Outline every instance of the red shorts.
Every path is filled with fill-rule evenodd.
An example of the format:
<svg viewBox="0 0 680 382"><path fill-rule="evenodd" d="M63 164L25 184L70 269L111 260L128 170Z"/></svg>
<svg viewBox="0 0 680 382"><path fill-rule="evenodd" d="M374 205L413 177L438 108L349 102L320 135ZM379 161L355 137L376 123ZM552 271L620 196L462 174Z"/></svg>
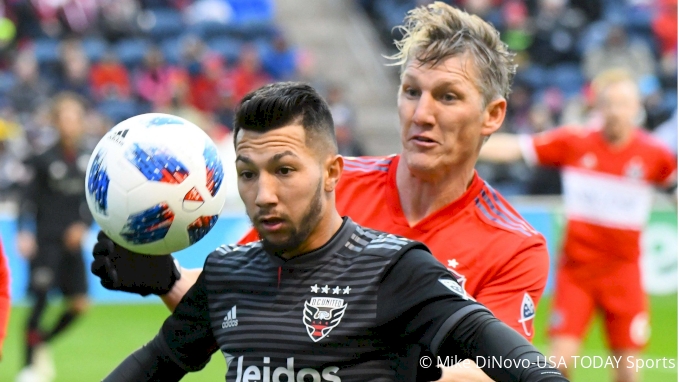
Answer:
<svg viewBox="0 0 680 382"><path fill-rule="evenodd" d="M638 263L627 263L611 264L605 271L594 277L579 270L562 264L558 267L549 330L549 336L568 336L582 339L596 310L604 315L605 332L611 350L639 350L645 346L650 334L648 315L647 297L642 287L640 271Z"/></svg>

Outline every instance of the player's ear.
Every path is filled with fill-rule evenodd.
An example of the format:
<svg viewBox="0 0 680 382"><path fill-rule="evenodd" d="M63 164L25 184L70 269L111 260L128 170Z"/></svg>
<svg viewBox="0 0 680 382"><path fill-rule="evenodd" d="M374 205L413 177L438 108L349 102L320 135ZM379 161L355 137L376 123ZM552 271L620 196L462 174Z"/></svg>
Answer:
<svg viewBox="0 0 680 382"><path fill-rule="evenodd" d="M340 155L336 154L334 155L329 155L328 159L327 159L324 171L325 173L324 185L324 189L326 192L330 192L334 191L341 176L344 166L344 158Z"/></svg>
<svg viewBox="0 0 680 382"><path fill-rule="evenodd" d="M483 116L482 135L488 136L496 132L502 125L506 114L507 106L507 101L501 97L490 102L486 107Z"/></svg>

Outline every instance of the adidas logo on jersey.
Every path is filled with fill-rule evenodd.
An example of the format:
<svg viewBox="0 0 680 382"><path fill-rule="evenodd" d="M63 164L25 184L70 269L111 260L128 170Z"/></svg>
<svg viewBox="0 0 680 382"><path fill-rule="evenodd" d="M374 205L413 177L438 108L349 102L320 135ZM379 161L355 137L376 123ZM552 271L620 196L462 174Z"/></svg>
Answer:
<svg viewBox="0 0 680 382"><path fill-rule="evenodd" d="M238 320L236 314L236 305L231 308L231 309L224 318L224 320L222 324L222 328L224 329L238 326Z"/></svg>

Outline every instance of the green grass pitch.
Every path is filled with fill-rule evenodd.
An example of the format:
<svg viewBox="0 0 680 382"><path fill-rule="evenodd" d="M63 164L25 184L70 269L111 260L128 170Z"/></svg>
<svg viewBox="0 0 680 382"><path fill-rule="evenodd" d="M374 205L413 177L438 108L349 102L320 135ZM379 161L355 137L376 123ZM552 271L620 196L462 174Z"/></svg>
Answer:
<svg viewBox="0 0 680 382"><path fill-rule="evenodd" d="M55 340L52 347L57 369L57 382L99 381L127 355L153 337L168 313L163 305L157 304L142 305L97 305L64 336ZM677 295L651 298L652 339L644 355L651 359L670 358L674 359L675 368L646 368L641 371L642 381L678 381L677 344ZM12 309L9 332L4 351L4 358L0 364L0 381L11 382L20 368L22 350L21 345L22 329L27 312L25 306ZM224 381L225 361L217 352L208 366L203 371L185 377L184 381ZM583 355L606 355L600 323L596 322L583 347ZM548 300L544 300L539 306L536 324L536 337L534 343L542 350L546 350L545 330L547 317ZM605 369L575 368L572 381L607 381L611 371ZM47 318L54 318L56 309L51 309Z"/></svg>

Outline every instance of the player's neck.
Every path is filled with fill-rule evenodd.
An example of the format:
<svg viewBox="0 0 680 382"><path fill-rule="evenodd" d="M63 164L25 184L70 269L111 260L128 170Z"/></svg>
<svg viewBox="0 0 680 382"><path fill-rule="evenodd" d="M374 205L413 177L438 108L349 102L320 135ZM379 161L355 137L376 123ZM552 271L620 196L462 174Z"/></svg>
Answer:
<svg viewBox="0 0 680 382"><path fill-rule="evenodd" d="M602 134L607 144L614 148L621 148L625 146L632 140L634 133L634 127L630 127L625 130L619 134L608 134L606 130L602 130Z"/></svg>
<svg viewBox="0 0 680 382"><path fill-rule="evenodd" d="M423 219L461 197L471 184L474 174L474 164L460 166L445 172L445 176L427 178L418 176L410 171L405 161L400 161L397 167L396 180L402 210L410 226L414 226Z"/></svg>

